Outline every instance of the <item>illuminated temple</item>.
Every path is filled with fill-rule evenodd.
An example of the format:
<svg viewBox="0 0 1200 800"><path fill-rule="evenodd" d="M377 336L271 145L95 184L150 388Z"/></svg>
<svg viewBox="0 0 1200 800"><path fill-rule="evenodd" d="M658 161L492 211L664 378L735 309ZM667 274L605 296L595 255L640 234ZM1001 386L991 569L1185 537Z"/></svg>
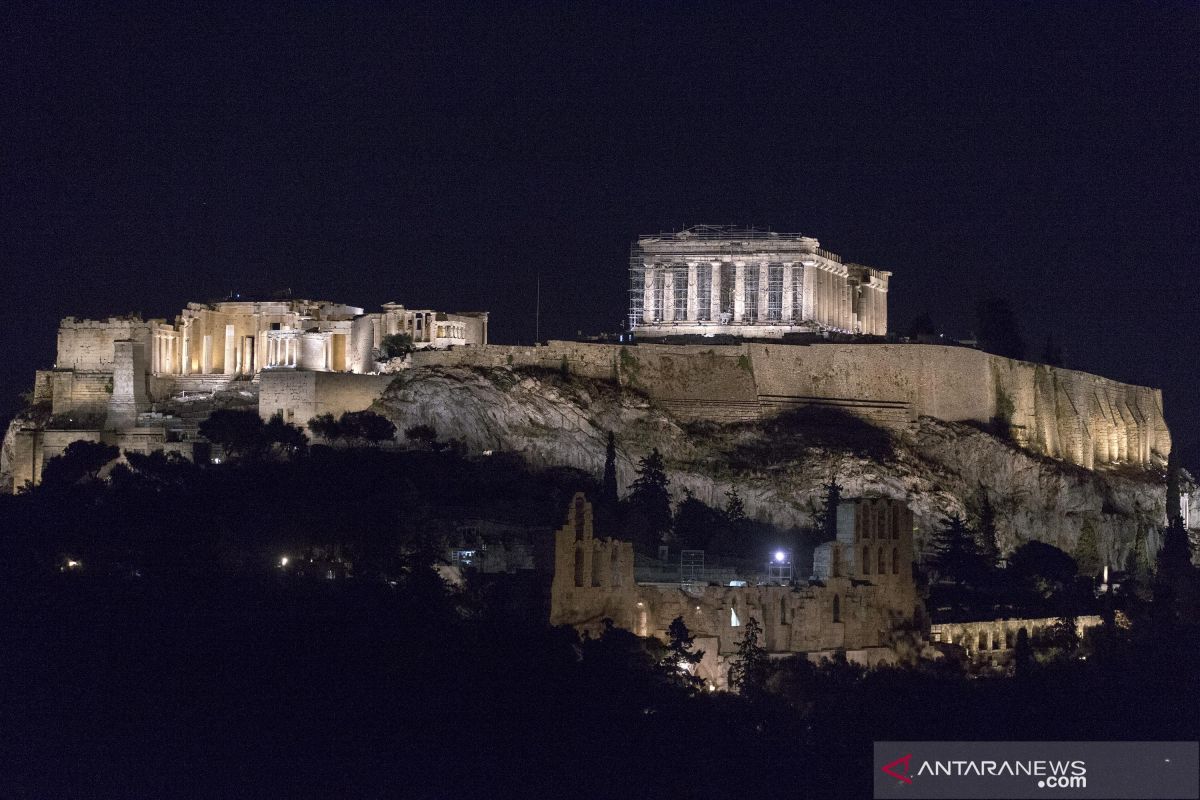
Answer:
<svg viewBox="0 0 1200 800"><path fill-rule="evenodd" d="M778 339L786 334L834 332L881 336L887 334L887 295L890 272L844 261L837 255L821 248L817 239L796 234L721 226L697 226L673 233L639 237L631 249L629 320L631 331L644 338L690 335L730 335Z"/></svg>

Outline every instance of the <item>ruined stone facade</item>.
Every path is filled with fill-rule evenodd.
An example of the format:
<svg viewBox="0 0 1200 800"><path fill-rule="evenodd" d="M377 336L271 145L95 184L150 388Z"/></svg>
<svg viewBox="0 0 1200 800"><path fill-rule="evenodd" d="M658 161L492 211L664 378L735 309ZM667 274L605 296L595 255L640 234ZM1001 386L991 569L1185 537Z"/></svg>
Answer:
<svg viewBox="0 0 1200 800"><path fill-rule="evenodd" d="M932 642L962 647L968 658L977 663L1002 663L1011 659L1019 632L1023 629L1032 641L1059 624L1060 618L1006 618L969 622L938 623L931 625L929 637ZM1088 630L1101 626L1103 620L1097 615L1083 615L1076 618L1076 632L1082 638Z"/></svg>
<svg viewBox="0 0 1200 800"><path fill-rule="evenodd" d="M845 262L837 255L820 248L817 239L801 235L721 226L698 226L674 233L640 237L631 250L629 328L640 337L723 334L776 339L790 333L814 333L826 331L882 336L887 334L887 295L890 272Z"/></svg>
<svg viewBox="0 0 1200 800"><path fill-rule="evenodd" d="M33 402L49 405L50 425L26 419L15 422L6 436L4 459L13 492L39 479L43 464L75 440L103 441L133 451L172 450L190 456L195 422L156 412L156 405L175 398L235 391L256 397L262 375L280 375L266 417L279 410L291 422L303 424L317 412L362 410L383 390L388 379L374 374L384 337L407 333L417 350L487 345L488 312L451 313L408 309L396 303L384 304L382 312L364 313L364 309L330 302L289 299L276 301L231 301L209 304L189 303L173 321L114 317L106 320L63 319L59 327L54 369L37 371ZM355 374L366 382L326 381L321 392L311 387L314 373L344 378ZM333 404L315 402L317 396L335 397ZM301 394L307 400L302 403L288 399Z"/></svg>
<svg viewBox="0 0 1200 800"><path fill-rule="evenodd" d="M774 654L808 653L815 658L842 652L851 660L870 665L894 661L918 640L923 614L912 573L912 515L901 501L884 498L867 498L844 502L838 509L838 539L820 546L810 574L790 580L771 579L769 572L724 584L678 580L672 582L635 580L634 552L631 542L594 536L592 505L579 493L569 506L566 524L555 533L555 570L552 584L550 622L594 634L603 629L604 619L641 636L667 637L667 627L680 616L696 639L695 648L706 652L696 674L720 689L725 686L729 662L743 636L745 623L752 617L762 625L765 649ZM770 556L763 553L764 568Z"/></svg>

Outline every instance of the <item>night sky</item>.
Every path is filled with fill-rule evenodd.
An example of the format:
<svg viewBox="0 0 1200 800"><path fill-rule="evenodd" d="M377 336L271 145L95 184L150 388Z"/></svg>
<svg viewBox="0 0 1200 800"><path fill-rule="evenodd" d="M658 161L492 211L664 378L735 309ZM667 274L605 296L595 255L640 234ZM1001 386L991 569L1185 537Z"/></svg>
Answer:
<svg viewBox="0 0 1200 800"><path fill-rule="evenodd" d="M534 286L541 274L543 339L616 329L625 311L628 245L636 235L701 223L756 225L811 235L846 258L894 271L889 311L894 329L926 310L953 335L968 335L977 298L993 292L1013 301L1034 356L1050 333L1065 347L1069 366L1164 388L1167 417L1192 466L1200 464L1200 404L1194 379L1198 353L1200 5L1098 3L846 5L837 8L686 4L397 6L314 3L279 5L216 3L144 7L10 4L0 38L0 256L7 296L0 320L0 406L12 407L38 367L51 366L58 318L128 312L173 317L185 303L281 290L373 308L388 300L443 310L490 310L493 342L530 342L534 335Z"/></svg>

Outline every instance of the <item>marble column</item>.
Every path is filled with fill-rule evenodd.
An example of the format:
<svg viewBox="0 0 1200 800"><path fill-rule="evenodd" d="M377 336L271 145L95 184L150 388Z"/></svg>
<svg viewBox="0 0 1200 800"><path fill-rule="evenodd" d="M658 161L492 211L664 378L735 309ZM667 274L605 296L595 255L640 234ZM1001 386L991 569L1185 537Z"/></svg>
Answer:
<svg viewBox="0 0 1200 800"><path fill-rule="evenodd" d="M720 316L721 273L721 267L719 263L711 265L711 289L710 320L713 322L719 322Z"/></svg>
<svg viewBox="0 0 1200 800"><path fill-rule="evenodd" d="M780 319L784 323L791 323L793 316L792 310L793 300L793 265L786 263L783 267L782 279L783 281Z"/></svg>
<svg viewBox="0 0 1200 800"><path fill-rule="evenodd" d="M769 274L769 265L766 263L761 263L758 268L759 273L758 296L758 322L765 323L768 319Z"/></svg>
<svg viewBox="0 0 1200 800"><path fill-rule="evenodd" d="M654 296L653 288L654 284L654 270L648 266L644 271L643 304L642 321L647 324L653 322L654 318L653 300Z"/></svg>
<svg viewBox="0 0 1200 800"><path fill-rule="evenodd" d="M745 264L735 264L735 275L733 299L733 322L739 323L744 321L745 307L745 278L744 276Z"/></svg>
<svg viewBox="0 0 1200 800"><path fill-rule="evenodd" d="M698 295L697 272L698 268L695 263L688 264L687 279L687 321L694 322L698 320Z"/></svg>
<svg viewBox="0 0 1200 800"><path fill-rule="evenodd" d="M187 375L191 373L190 354L190 326L185 319L180 331L181 345L180 349L181 357L181 365L180 374Z"/></svg>
<svg viewBox="0 0 1200 800"><path fill-rule="evenodd" d="M670 322L674 321L674 284L676 275L674 269L669 267L664 269L663 274L664 278L662 304L663 302L662 317L663 322Z"/></svg>

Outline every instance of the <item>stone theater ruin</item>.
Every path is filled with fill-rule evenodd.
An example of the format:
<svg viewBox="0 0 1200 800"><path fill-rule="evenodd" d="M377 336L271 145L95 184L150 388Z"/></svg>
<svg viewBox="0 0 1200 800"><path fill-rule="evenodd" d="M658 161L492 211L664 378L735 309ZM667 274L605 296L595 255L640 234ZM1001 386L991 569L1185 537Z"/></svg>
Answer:
<svg viewBox="0 0 1200 800"><path fill-rule="evenodd" d="M640 635L668 639L667 630L674 618L681 618L695 638L694 647L705 654L695 674L716 688L726 688L730 658L736 653L746 621L754 617L762 626L764 648L774 654L807 653L813 660L843 652L849 660L869 665L892 662L919 653L924 614L913 578L913 518L903 501L885 498L863 498L842 502L837 509L837 539L817 546L812 563L778 568L791 554L775 553L757 569L692 568L681 558L677 572L639 570L631 542L595 536L592 505L579 493L569 507L567 521L556 533L550 623L571 626L584 633L598 634L607 622Z"/></svg>

